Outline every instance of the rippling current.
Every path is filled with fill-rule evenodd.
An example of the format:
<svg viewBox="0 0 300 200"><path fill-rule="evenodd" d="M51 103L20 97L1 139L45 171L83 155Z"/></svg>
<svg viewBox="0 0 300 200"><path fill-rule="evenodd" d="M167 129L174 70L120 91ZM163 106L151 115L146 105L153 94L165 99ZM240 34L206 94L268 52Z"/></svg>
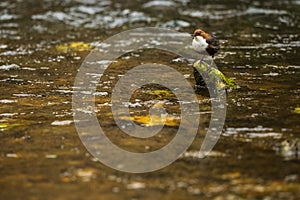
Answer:
<svg viewBox="0 0 300 200"><path fill-rule="evenodd" d="M299 160L300 136L300 61L299 52L300 4L298 0L267 1L257 0L226 1L162 0L123 1L111 0L17 1L2 0L0 6L0 149L0 199L151 199L155 198L168 199L300 199L300 164ZM193 144L176 162L158 171L142 174L133 174L123 173L103 165L90 155L81 142L75 128L72 110L72 97L75 77L80 66L92 48L96 47L104 40L120 32L139 27L154 27L167 28L187 34L193 32L195 28L201 28L217 37L221 43L221 49L216 55L214 62L224 74L236 81L239 88L228 92L226 121L220 139L207 158L201 159L197 153L207 129L212 112L210 105L211 101L206 95L197 94L199 102L200 124L197 136ZM151 106L163 104L170 117L166 118L166 125L160 133L151 139L144 140L128 137L117 128L111 113L111 92L117 81L132 67L142 63L161 63L172 67L178 71L194 86L193 69L184 61L170 53L153 50L130 52L114 62L105 74L92 73L87 76L103 78L95 94L96 113L103 128L110 133L109 138L124 149L135 152L149 152L161 148L173 139L178 126L180 113L179 102L173 93L159 86L146 86L138 89L127 105L132 115L122 120L132 120L143 126L154 126L161 123L160 120L149 123L148 111Z"/></svg>

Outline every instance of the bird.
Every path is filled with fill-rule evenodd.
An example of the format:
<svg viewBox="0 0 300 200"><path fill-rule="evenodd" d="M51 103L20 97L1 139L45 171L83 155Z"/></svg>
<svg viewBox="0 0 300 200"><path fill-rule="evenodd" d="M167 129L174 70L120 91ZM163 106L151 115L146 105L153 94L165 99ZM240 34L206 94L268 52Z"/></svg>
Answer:
<svg viewBox="0 0 300 200"><path fill-rule="evenodd" d="M220 48L220 45L218 40L212 35L207 33L201 29L200 30L199 28L195 30L193 34L191 34L192 38L193 38L192 43L192 48L197 52L203 55L199 62L200 63L202 63L203 60L206 55L208 55L212 58L209 66L211 67L213 63L213 58ZM198 70L194 67L194 76L196 81L196 85L200 87L206 86L206 84L203 78L200 74ZM206 63L208 64L209 63L205 62Z"/></svg>
<svg viewBox="0 0 300 200"><path fill-rule="evenodd" d="M192 35L193 39L192 44L192 48L199 53L202 53L206 52L213 58L215 54L219 51L220 47L220 44L216 37L212 35L207 33L201 29L196 29Z"/></svg>

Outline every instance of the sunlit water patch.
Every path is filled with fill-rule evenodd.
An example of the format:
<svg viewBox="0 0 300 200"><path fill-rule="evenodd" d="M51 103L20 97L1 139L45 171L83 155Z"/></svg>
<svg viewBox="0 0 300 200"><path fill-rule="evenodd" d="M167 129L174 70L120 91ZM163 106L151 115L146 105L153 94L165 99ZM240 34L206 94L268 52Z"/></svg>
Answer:
<svg viewBox="0 0 300 200"><path fill-rule="evenodd" d="M53 121L51 124L51 125L56 126L60 126L69 125L75 122L72 120L64 120L60 121L56 120L57 121Z"/></svg>
<svg viewBox="0 0 300 200"><path fill-rule="evenodd" d="M144 8L159 7L167 7L174 6L178 5L173 1L169 0L163 0L165 1L159 0L152 0L154 1L150 1L144 4L143 5Z"/></svg>
<svg viewBox="0 0 300 200"><path fill-rule="evenodd" d="M273 132L273 128L271 128L260 126L258 126L256 127L251 128L247 127L239 127L235 128L231 127L226 128L225 132L221 135L228 136L233 135L242 137L251 138L262 138L266 137L277 138L281 138L282 134L280 133Z"/></svg>
<svg viewBox="0 0 300 200"><path fill-rule="evenodd" d="M64 12L60 11L49 11L43 14L37 14L32 16L32 20L39 20L49 22L60 22L73 26L78 27L82 26L88 28L98 28L102 27L109 28L114 28L123 26L125 24L129 23L146 22L150 22L152 19L142 12L136 11L132 11L128 9L122 10L113 10L113 11L109 9L108 5L102 5L104 6L99 5L99 7L95 6L86 6L80 5L82 6L77 6L69 8Z"/></svg>
<svg viewBox="0 0 300 200"><path fill-rule="evenodd" d="M16 69L20 69L20 66L16 64L7 64L9 65L4 65L0 66L0 70L9 70Z"/></svg>
<svg viewBox="0 0 300 200"><path fill-rule="evenodd" d="M282 15L287 14L287 11L283 10L264 9L262 8L250 7L244 10L230 10L228 9L213 11L214 14L211 13L213 12L204 8L202 9L204 10L185 10L181 12L182 15L186 15L197 18L208 18L218 20L226 18L238 17L242 16L253 15Z"/></svg>
<svg viewBox="0 0 300 200"><path fill-rule="evenodd" d="M1 98L0 103L8 104L17 102L17 100L6 99L2 99Z"/></svg>

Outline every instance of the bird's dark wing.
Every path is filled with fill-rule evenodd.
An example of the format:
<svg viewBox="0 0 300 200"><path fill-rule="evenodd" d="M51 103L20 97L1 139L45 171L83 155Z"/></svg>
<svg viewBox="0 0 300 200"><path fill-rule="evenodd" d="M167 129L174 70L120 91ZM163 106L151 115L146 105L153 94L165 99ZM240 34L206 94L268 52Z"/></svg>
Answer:
<svg viewBox="0 0 300 200"><path fill-rule="evenodd" d="M214 54L218 52L217 51L220 49L220 45L218 41L215 37L211 37L207 39L206 40L207 44L208 42L208 48L207 46L206 50L210 56L211 55L213 58L214 56Z"/></svg>
<svg viewBox="0 0 300 200"><path fill-rule="evenodd" d="M207 39L206 38L206 42L210 45L208 46L212 46L210 47L213 48L217 51L220 49L220 45L218 41L215 37L211 37Z"/></svg>

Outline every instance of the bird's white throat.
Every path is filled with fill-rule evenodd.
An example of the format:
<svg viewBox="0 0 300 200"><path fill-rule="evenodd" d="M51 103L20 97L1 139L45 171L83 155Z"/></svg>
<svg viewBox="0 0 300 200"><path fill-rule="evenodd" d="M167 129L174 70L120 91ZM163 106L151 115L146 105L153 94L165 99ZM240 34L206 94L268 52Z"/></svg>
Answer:
<svg viewBox="0 0 300 200"><path fill-rule="evenodd" d="M205 39L201 36L195 36L192 42L192 45L193 49L199 52L205 51L205 50L208 45L209 44L205 41L207 40Z"/></svg>

